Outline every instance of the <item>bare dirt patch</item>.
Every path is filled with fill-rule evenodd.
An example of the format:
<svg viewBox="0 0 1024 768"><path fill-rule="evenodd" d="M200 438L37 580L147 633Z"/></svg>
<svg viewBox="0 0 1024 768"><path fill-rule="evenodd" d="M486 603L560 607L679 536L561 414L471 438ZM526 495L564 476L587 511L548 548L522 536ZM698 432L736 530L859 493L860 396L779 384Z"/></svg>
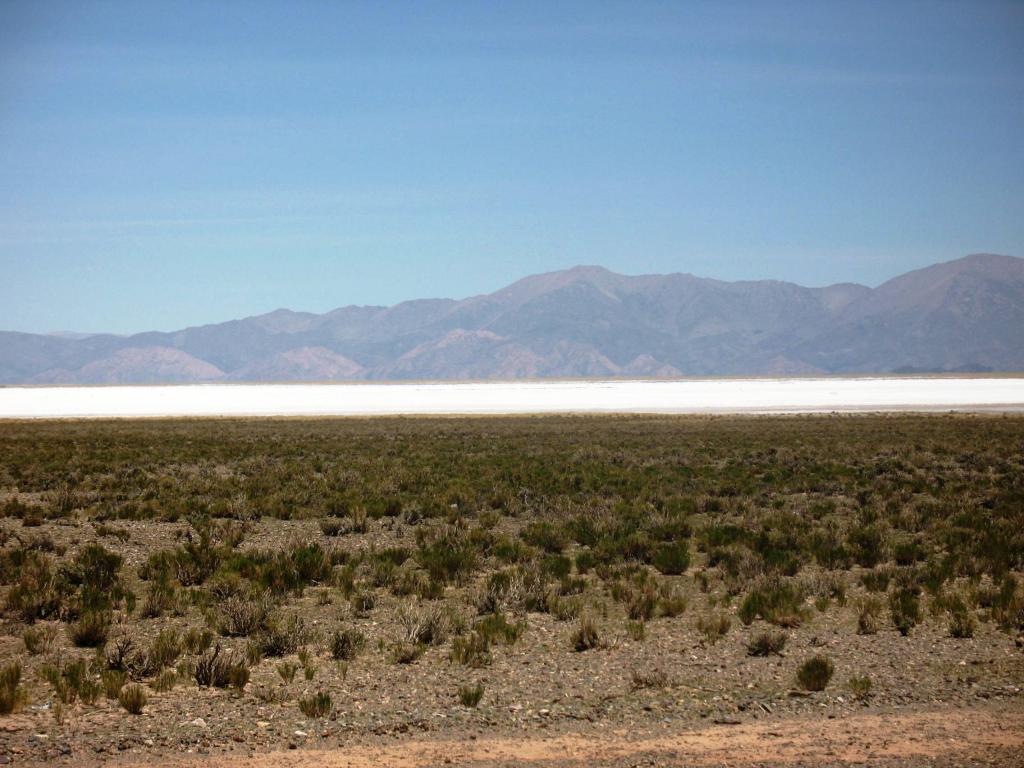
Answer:
<svg viewBox="0 0 1024 768"><path fill-rule="evenodd" d="M722 765L954 765L992 763L1002 765L1024 765L1024 709L1017 707L909 713L877 713L852 715L841 719L801 718L683 730L668 724L657 732L636 736L619 731L587 732L545 737L540 736L433 740L417 740L304 751L272 752L242 757L183 756L162 761L162 765L201 768L259 768L286 765L298 768L360 768L383 765L404 768L439 765L470 766L494 766L540 764L551 766ZM123 766L143 765L128 758L118 763Z"/></svg>

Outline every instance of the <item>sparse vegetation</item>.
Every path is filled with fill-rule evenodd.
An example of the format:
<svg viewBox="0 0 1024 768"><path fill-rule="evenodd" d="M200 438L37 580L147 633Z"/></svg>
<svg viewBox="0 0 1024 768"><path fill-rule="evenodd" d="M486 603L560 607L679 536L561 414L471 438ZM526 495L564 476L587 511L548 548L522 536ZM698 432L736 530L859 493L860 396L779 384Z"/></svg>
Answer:
<svg viewBox="0 0 1024 768"><path fill-rule="evenodd" d="M518 705L517 686L566 684L557 706L577 717L628 687L614 711L649 705L681 717L684 687L699 681L702 713L731 717L738 704L804 712L822 702L799 692L768 700L780 675L806 691L829 689L833 662L821 655L798 666L793 649L826 649L839 671L868 670L875 679L856 675L836 694L883 705L934 701L936 686L982 697L1009 697L1020 676L1010 667L1024 626L1024 526L1020 525L1024 419L895 416L834 418L683 419L652 417L425 420L420 419L0 424L0 585L8 641L0 661L0 712L22 710L17 721L75 724L90 707L109 708L142 690L146 716L135 723L186 724L218 701L242 711L270 703L288 731L307 730L301 720L345 713L346 729L392 726L379 714L401 679L409 710L434 711L439 702L474 708L486 692L486 711ZM911 659L935 652L937 660L898 679L869 663L895 641ZM658 654L671 653L672 694ZM735 695L748 678L756 686L746 698Z"/></svg>
<svg viewBox="0 0 1024 768"><path fill-rule="evenodd" d="M332 700L329 694L321 691L310 697L300 699L298 703L299 708L303 715L307 717L316 719L326 717L332 711Z"/></svg>
<svg viewBox="0 0 1024 768"><path fill-rule="evenodd" d="M826 656L816 655L803 663L798 669L797 678L800 687L808 691L824 691L832 677L834 670L833 664Z"/></svg>
<svg viewBox="0 0 1024 768"><path fill-rule="evenodd" d="M9 715L17 711L24 705L26 698L25 690L20 685L22 672L21 665L17 662L11 662L0 667L0 715Z"/></svg>
<svg viewBox="0 0 1024 768"><path fill-rule="evenodd" d="M130 684L122 688L119 694L118 700L121 706L129 713L135 715L140 715L147 703L147 697L144 688L137 684Z"/></svg>
<svg viewBox="0 0 1024 768"><path fill-rule="evenodd" d="M776 632L762 632L755 637L748 643L747 648L748 655L755 656L766 657L772 655L780 655L786 644L786 635Z"/></svg>
<svg viewBox="0 0 1024 768"><path fill-rule="evenodd" d="M464 685L459 687L459 701L464 707L475 708L479 703L483 697L484 687L480 682L473 685Z"/></svg>

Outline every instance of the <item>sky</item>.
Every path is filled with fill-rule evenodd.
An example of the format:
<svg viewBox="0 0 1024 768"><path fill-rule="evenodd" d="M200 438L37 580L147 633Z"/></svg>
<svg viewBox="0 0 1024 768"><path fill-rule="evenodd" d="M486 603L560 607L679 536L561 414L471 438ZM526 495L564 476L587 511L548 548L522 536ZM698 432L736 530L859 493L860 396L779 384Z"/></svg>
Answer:
<svg viewBox="0 0 1024 768"><path fill-rule="evenodd" d="M266 312L280 307L319 312L349 304L389 304L420 297L461 297L493 291L525 275L595 263L626 274L684 272L727 280L773 278L814 286L849 280L874 285L902 272L979 251L1024 256L1024 2L556 2L107 2L0 1L0 329L37 332L169 330Z"/></svg>

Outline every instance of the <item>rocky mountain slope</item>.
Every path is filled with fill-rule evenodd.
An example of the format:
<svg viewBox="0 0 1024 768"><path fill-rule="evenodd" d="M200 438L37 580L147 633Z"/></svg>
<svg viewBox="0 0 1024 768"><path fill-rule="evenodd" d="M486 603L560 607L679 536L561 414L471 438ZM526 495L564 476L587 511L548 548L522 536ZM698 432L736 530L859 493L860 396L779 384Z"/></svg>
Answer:
<svg viewBox="0 0 1024 768"><path fill-rule="evenodd" d="M382 379L512 378L562 376L681 376L979 370L1024 370L1024 258L979 254L904 274L874 289L849 283L813 289L778 281L725 282L682 274L628 276L589 266L528 277L493 293L461 300L437 299L408 301L391 307L351 306L319 315L282 309L264 315L166 333L149 332L130 336L98 335L83 338L0 332L0 383L136 383L229 380L268 381Z"/></svg>

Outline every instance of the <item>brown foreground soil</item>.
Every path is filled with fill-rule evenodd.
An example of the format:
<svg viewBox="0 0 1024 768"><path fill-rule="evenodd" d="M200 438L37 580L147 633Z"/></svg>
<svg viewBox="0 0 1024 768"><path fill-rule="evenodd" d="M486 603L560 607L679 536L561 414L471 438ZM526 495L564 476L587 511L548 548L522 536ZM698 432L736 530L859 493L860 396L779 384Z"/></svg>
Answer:
<svg viewBox="0 0 1024 768"><path fill-rule="evenodd" d="M161 758L161 765L200 768L268 768L279 766L339 768L378 766L413 767L443 765L466 766L509 766L531 764L554 766L635 766L902 765L1024 765L1024 708L1016 705L961 710L941 710L911 713L864 713L834 719L803 717L689 729L674 723L640 734L615 730L587 731L547 736L532 735L426 740L386 740L373 745L357 744L347 747L228 756L181 755ZM116 762L122 767L152 764L129 755Z"/></svg>

